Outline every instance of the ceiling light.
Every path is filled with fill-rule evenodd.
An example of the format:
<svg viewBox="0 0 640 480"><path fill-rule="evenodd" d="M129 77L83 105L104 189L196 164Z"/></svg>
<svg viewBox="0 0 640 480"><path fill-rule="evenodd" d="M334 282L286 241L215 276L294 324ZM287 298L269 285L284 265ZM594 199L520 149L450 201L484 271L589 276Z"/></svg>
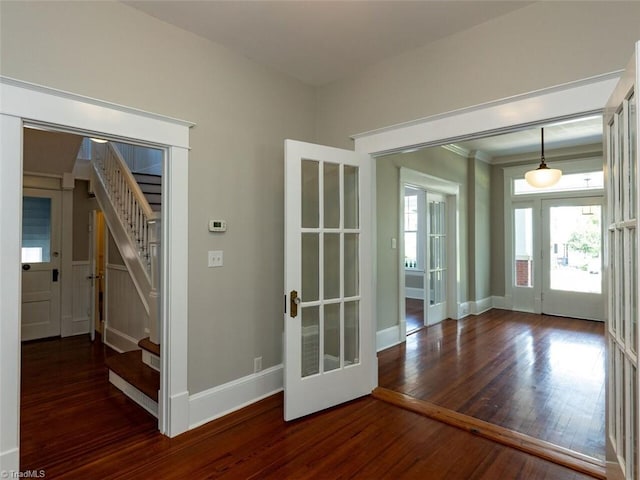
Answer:
<svg viewBox="0 0 640 480"><path fill-rule="evenodd" d="M558 182L562 175L562 171L558 169L552 169L547 166L545 162L544 151L544 127L541 130L541 163L537 169L526 172L525 177L526 182L533 187L538 188L544 188L549 187Z"/></svg>
<svg viewBox="0 0 640 480"><path fill-rule="evenodd" d="M91 137L90 139L91 141L96 143L103 144L108 142L108 140L97 138Z"/></svg>

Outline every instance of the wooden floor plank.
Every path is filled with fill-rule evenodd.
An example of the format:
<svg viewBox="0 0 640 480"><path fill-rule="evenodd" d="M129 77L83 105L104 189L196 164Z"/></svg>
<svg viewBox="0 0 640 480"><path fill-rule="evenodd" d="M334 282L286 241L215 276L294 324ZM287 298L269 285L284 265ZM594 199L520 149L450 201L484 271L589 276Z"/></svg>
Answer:
<svg viewBox="0 0 640 480"><path fill-rule="evenodd" d="M104 358L113 353L100 344L91 344L85 337L23 345L23 376L21 426L21 469L45 470L46 478L155 479L214 478L231 479L381 479L480 480L511 479L584 480L590 477L377 400L369 396L292 422L283 422L283 394L273 396L172 439L160 435L154 418L108 383Z"/></svg>
<svg viewBox="0 0 640 480"><path fill-rule="evenodd" d="M605 455L604 425L605 371L604 327L603 323L501 310L492 310L484 314L467 317L459 321L447 320L408 336L406 343L379 352L379 385L518 432L603 460Z"/></svg>

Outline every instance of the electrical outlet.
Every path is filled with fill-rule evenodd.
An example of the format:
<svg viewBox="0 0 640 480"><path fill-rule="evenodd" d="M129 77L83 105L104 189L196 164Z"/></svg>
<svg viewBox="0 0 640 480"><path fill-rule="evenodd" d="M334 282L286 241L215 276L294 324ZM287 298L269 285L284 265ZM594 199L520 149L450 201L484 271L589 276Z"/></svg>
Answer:
<svg viewBox="0 0 640 480"><path fill-rule="evenodd" d="M223 266L223 251L208 251L208 267L219 267Z"/></svg>
<svg viewBox="0 0 640 480"><path fill-rule="evenodd" d="M254 359L254 373L257 373L261 371L262 369L262 357L257 357L255 358Z"/></svg>

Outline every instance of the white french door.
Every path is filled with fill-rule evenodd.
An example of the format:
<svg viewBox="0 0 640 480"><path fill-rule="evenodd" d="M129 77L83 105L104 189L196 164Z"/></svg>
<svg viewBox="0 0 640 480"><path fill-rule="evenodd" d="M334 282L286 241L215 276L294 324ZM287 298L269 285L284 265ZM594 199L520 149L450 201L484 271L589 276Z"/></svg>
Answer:
<svg viewBox="0 0 640 480"><path fill-rule="evenodd" d="M21 337L22 341L56 336L60 335L60 248L61 191L33 189L24 189L22 211L22 243L21 247L22 263L22 294Z"/></svg>
<svg viewBox="0 0 640 480"><path fill-rule="evenodd" d="M447 299L448 270L447 265L447 208L446 197L440 194L427 192L427 247L425 275L426 295L426 311L427 325L432 325L446 319L448 314Z"/></svg>
<svg viewBox="0 0 640 480"><path fill-rule="evenodd" d="M350 151L289 140L285 140L285 292L284 339L285 395L284 418L291 420L370 393L377 384L377 366L374 345L375 327L372 323L372 240L371 161L369 156Z"/></svg>
<svg viewBox="0 0 640 480"><path fill-rule="evenodd" d="M638 66L640 62L640 43L637 42L634 56L615 89L606 106L604 118L604 149L606 157L607 191L607 237L606 241L609 288L608 316L606 329L608 354L607 411L607 478L639 479L638 450L638 436L640 432L638 378L638 302L640 293L638 281L640 238L637 232L638 224L640 178L638 164L639 141L637 131L640 121L637 105Z"/></svg>
<svg viewBox="0 0 640 480"><path fill-rule="evenodd" d="M542 313L546 314L604 321L604 302L602 272L602 197L585 197L581 198L551 199L542 200Z"/></svg>

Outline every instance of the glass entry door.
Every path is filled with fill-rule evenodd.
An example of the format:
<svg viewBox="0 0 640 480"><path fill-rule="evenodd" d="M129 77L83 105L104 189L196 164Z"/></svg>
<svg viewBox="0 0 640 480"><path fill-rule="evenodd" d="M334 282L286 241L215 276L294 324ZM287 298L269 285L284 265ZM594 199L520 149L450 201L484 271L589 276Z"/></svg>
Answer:
<svg viewBox="0 0 640 480"><path fill-rule="evenodd" d="M369 157L343 150L288 140L285 144L285 364L285 420L290 420L370 393L377 383L377 364L375 355L372 305L371 228L371 170Z"/></svg>
<svg viewBox="0 0 640 480"><path fill-rule="evenodd" d="M604 321L604 304L602 272L602 197L590 197L558 200L542 200L542 265L543 269L542 300L542 313L594 320Z"/></svg>

